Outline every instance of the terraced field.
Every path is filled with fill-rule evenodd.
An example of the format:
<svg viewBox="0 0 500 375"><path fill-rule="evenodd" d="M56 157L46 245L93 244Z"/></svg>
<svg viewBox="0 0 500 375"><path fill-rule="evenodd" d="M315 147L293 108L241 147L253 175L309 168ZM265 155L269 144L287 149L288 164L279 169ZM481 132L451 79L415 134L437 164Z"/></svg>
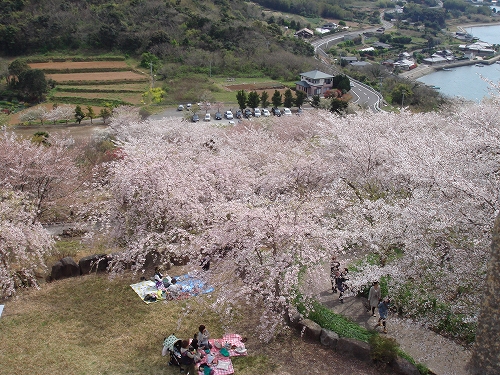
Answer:
<svg viewBox="0 0 500 375"><path fill-rule="evenodd" d="M56 81L56 88L50 93L48 100L55 103L64 103L85 106L89 105L102 106L106 103L118 104L128 104L137 105L141 103L142 95L149 87L149 76L129 66L126 61L63 61L36 62L29 63L31 68L43 70L47 78Z"/></svg>

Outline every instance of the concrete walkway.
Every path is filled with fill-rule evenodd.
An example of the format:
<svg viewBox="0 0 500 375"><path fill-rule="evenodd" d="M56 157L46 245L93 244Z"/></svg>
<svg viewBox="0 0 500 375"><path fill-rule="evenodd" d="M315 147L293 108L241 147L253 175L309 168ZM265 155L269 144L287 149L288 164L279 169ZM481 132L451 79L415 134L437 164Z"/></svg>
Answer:
<svg viewBox="0 0 500 375"><path fill-rule="evenodd" d="M410 355L417 362L424 364L436 375L469 375L465 369L472 353L453 341L445 338L411 321L402 319L389 315L387 322L388 336L395 338L400 345L401 349ZM338 294L334 294L329 290L321 293L318 297L319 301L336 313L350 318L362 326L368 329L377 329L381 332L381 328L376 326L379 317L372 317L366 310L361 298L353 297L346 297L342 305L338 299Z"/></svg>

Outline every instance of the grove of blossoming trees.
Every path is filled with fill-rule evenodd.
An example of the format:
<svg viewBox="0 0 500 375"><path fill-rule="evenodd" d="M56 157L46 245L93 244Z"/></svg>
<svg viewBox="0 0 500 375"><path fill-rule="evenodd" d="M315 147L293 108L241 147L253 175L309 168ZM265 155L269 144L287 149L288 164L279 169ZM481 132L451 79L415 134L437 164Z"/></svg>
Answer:
<svg viewBox="0 0 500 375"><path fill-rule="evenodd" d="M395 296L400 313L410 315L415 312L435 327L451 313L463 322L474 322L484 280L491 229L498 207L499 134L496 117L498 102L479 105L464 104L445 113L417 114L369 113L340 117L316 110L312 115L250 121L231 127L203 123L187 124L176 119L140 122L137 113L129 108L116 111L111 124L121 145L123 158L110 163L108 175L96 189L108 199L95 213L106 224L100 228L125 250L115 262L114 269L119 270L131 263L139 270L150 252L157 251L166 256L188 257L195 265L207 254L212 260L212 267L207 275L218 290L216 308L228 313L232 304L246 303L264 308L261 330L269 337L283 321L283 316L292 313L297 296L310 297L320 291L317 281L327 277L324 266L334 253L346 260L362 259L374 251L381 261L361 263L351 279L353 291L382 276L388 276L390 293Z"/></svg>
<svg viewBox="0 0 500 375"><path fill-rule="evenodd" d="M50 145L33 143L28 140L17 139L15 135L4 132L0 134L0 297L8 297L14 294L17 287L37 286L36 271L44 270L46 258L54 242L40 223L40 219L45 213L58 205L60 201L73 193L78 185L79 171L75 163L76 151L73 146L72 140L55 137L49 140Z"/></svg>
<svg viewBox="0 0 500 375"><path fill-rule="evenodd" d="M54 241L41 224L34 222L35 211L24 195L0 188L0 297L12 296L17 288L37 285L36 270L41 270L45 264L45 257L50 251Z"/></svg>
<svg viewBox="0 0 500 375"><path fill-rule="evenodd" d="M41 145L28 140L18 139L13 133L1 133L0 138L0 187L24 193L34 206L36 218L40 218L45 212L56 205L58 201L75 191L78 184L79 171L76 164L76 159L78 151L74 146L72 139L59 136L50 137L47 142L50 146Z"/></svg>

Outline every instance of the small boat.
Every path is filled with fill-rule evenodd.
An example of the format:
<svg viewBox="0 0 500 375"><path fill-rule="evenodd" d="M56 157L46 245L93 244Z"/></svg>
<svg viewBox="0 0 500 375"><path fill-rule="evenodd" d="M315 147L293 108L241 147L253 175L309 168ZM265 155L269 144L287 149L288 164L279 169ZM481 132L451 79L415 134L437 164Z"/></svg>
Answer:
<svg viewBox="0 0 500 375"><path fill-rule="evenodd" d="M442 68L443 71L453 71L453 69L449 68Z"/></svg>
<svg viewBox="0 0 500 375"><path fill-rule="evenodd" d="M497 60L496 63L499 64L500 64L500 60Z"/></svg>
<svg viewBox="0 0 500 375"><path fill-rule="evenodd" d="M476 64L475 65L475 66L479 67L483 67L486 65L484 64L478 63Z"/></svg>

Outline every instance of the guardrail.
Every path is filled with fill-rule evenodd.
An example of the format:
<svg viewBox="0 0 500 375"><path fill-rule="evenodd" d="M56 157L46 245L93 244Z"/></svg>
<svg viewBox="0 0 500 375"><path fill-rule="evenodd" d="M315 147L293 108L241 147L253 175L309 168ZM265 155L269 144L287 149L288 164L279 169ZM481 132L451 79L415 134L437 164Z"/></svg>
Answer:
<svg viewBox="0 0 500 375"><path fill-rule="evenodd" d="M352 77L346 75L352 83L353 82L354 82L360 86L362 86L365 90L369 91L377 96L378 100L377 101L373 106L374 111L378 112L382 111L380 108L380 104L383 99L382 95L377 91L372 88L372 87L365 84L352 78ZM328 58L328 54L321 48L317 46L316 52L326 58ZM334 68L331 68L335 71L338 71ZM332 65L331 62L330 65Z"/></svg>

